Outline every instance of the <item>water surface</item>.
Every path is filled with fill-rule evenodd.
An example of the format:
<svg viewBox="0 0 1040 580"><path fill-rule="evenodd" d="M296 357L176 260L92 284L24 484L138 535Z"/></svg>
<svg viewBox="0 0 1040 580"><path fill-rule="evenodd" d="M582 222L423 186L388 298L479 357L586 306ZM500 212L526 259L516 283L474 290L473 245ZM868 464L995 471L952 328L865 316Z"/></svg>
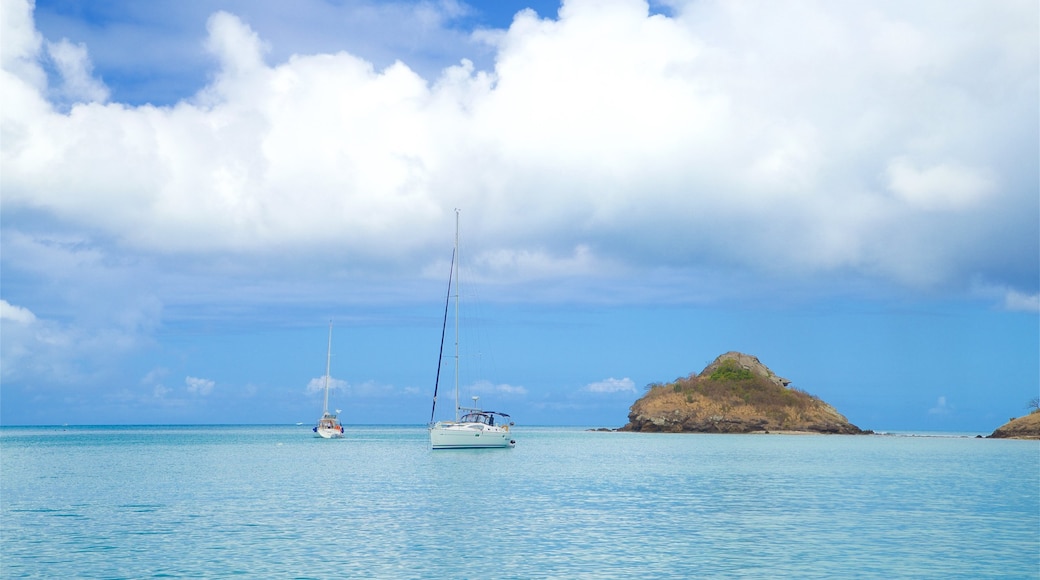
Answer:
<svg viewBox="0 0 1040 580"><path fill-rule="evenodd" d="M425 428L417 426L348 427L345 440L313 439L309 426L126 427L0 428L0 574L5 577L149 578L154 577L208 578L241 575L294 578L601 578L605 577L766 578L1040 578L1040 442L944 437L654 434L591 432L576 428L516 428L516 449L430 451Z"/></svg>

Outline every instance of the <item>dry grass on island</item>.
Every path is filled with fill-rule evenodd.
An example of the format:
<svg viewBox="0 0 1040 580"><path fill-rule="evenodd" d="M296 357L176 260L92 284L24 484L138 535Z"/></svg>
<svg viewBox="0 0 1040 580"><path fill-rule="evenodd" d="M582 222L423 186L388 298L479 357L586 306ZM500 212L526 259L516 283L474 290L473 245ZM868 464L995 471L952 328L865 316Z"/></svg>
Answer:
<svg viewBox="0 0 1040 580"><path fill-rule="evenodd" d="M994 431L988 438L1030 439L1036 439L1040 440L1040 408L1035 408L1030 414L1020 417L1012 419L1007 423ZM1033 407L1037 407L1037 401L1035 398L1031 405Z"/></svg>

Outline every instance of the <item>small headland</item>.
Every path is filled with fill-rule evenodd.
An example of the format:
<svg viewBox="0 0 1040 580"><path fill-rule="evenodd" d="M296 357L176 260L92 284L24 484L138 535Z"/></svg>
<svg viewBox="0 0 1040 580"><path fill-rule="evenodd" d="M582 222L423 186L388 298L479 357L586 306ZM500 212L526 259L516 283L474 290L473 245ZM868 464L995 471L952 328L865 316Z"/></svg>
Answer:
<svg viewBox="0 0 1040 580"><path fill-rule="evenodd" d="M1029 439L1040 439L1040 409L1035 409L1030 414L1020 417L1012 419L1007 423L995 430L988 438Z"/></svg>
<svg viewBox="0 0 1040 580"><path fill-rule="evenodd" d="M631 406L628 424L618 430L639 432L748 433L871 434L854 425L830 405L812 395L790 386L790 381L776 375L755 356L737 352L728 352L718 357L698 374L680 378L671 383L650 385L646 393Z"/></svg>

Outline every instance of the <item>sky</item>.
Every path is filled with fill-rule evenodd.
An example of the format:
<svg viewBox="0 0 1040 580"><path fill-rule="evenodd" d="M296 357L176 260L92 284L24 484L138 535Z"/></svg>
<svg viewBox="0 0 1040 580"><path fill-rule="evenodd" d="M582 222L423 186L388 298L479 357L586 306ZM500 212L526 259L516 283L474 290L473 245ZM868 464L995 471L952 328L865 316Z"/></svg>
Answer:
<svg viewBox="0 0 1040 580"><path fill-rule="evenodd" d="M309 424L320 416L330 320L333 325L330 404L350 424L424 424L430 417L456 223L460 233L460 393L525 425L623 426L630 406L651 385L696 373L728 350L748 353L865 429L988 433L1023 413L1040 389L1040 10L1035 0L876 2L666 0L464 1L134 1L0 0L0 424ZM451 416L454 322L450 316L437 419Z"/></svg>

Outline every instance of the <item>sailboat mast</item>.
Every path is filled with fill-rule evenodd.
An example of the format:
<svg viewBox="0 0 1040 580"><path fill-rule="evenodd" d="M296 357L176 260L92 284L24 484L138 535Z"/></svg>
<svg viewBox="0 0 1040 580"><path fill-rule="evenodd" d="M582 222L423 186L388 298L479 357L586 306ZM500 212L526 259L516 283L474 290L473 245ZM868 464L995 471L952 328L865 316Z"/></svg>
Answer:
<svg viewBox="0 0 1040 580"><path fill-rule="evenodd" d="M326 371L324 381L324 388L325 392L324 397L323 413L328 414L328 406L329 386L330 374L331 352L332 322L330 319L329 330L327 360Z"/></svg>
<svg viewBox="0 0 1040 580"><path fill-rule="evenodd" d="M459 252L459 219L460 209L455 208L456 219L455 238L454 242L457 262L455 270L455 375L454 379L455 387L455 422L459 421L460 417L459 404L459 294L460 290L459 281L459 274L461 259Z"/></svg>

